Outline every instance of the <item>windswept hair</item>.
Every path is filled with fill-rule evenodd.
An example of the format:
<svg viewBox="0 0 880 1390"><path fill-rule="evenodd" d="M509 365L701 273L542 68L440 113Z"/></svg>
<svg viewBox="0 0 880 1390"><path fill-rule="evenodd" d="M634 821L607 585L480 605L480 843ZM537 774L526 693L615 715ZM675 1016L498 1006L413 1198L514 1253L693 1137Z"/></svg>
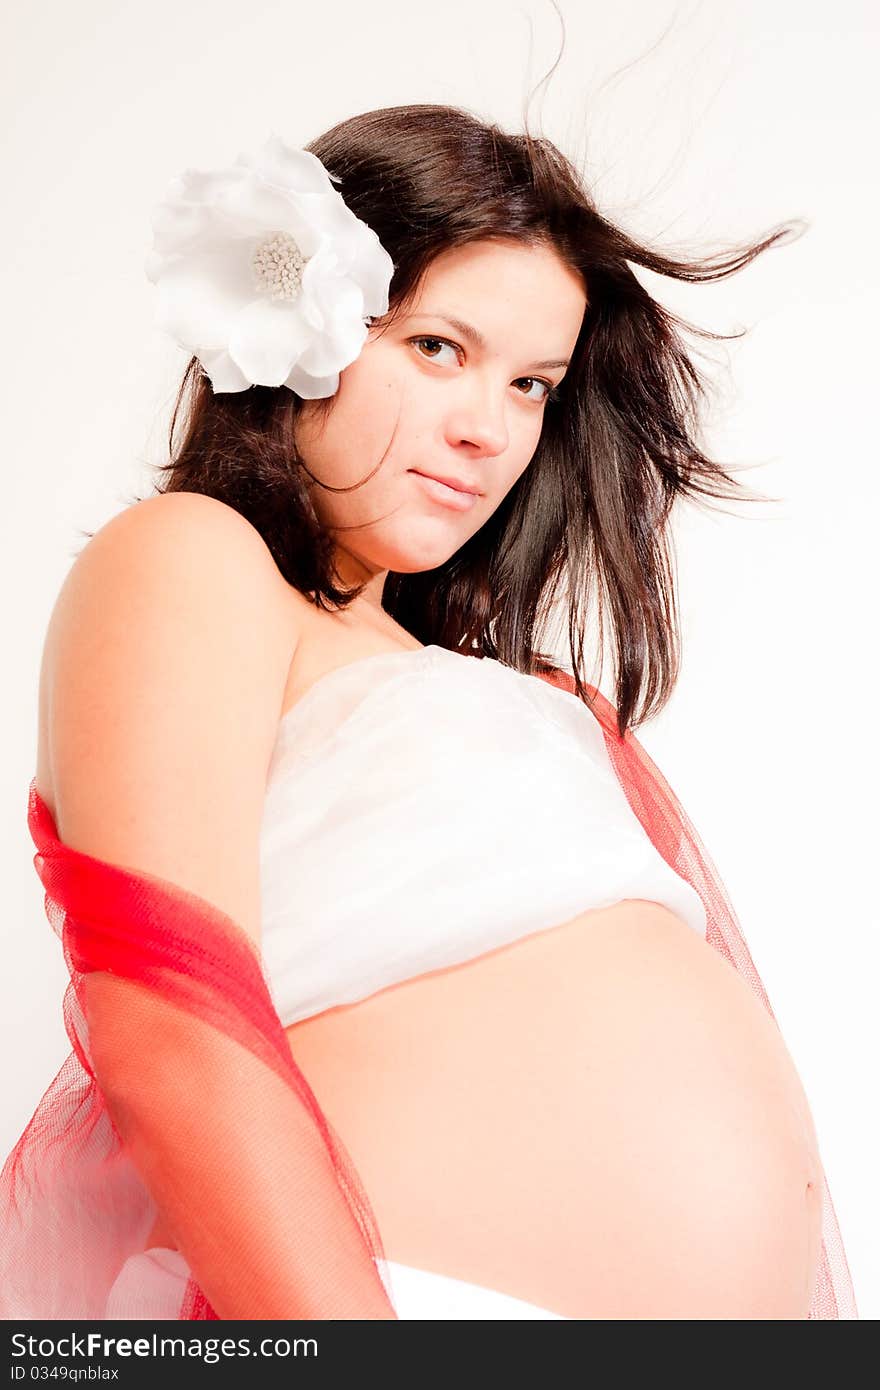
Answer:
<svg viewBox="0 0 880 1390"><path fill-rule="evenodd" d="M424 572L387 574L382 607L419 641L499 659L529 674L546 665L534 642L561 587L568 604L568 644L579 696L585 700L584 633L591 596L595 597L601 660L609 626L613 647L619 733L650 718L667 702L679 673L680 635L668 518L676 497L760 500L698 447L698 407L708 388L682 340L682 329L713 340L732 337L689 324L656 301L635 275L633 265L679 281L720 281L799 229L790 221L755 242L702 259L679 259L634 239L600 214L576 168L549 139L508 133L459 107L427 104L382 108L344 120L306 146L325 164L348 207L376 233L396 266L390 289L389 322L409 307L437 254L491 237L550 247L584 279L588 305L559 399L547 402L536 454L490 518L445 563ZM303 402L286 388L251 387L241 392L216 394L195 357L181 383L170 426L168 464L161 466L156 491L204 492L231 505L259 530L285 579L320 607L344 608L363 588L337 588L333 558L337 543L318 519L311 498L314 483L294 444L294 424ZM333 397L309 404L323 412L332 411Z"/></svg>

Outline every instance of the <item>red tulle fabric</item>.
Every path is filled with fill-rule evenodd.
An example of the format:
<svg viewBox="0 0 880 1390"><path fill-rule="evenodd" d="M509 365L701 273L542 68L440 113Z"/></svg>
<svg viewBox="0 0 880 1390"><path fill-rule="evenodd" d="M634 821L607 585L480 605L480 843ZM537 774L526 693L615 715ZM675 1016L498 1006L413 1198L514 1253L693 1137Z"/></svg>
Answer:
<svg viewBox="0 0 880 1390"><path fill-rule="evenodd" d="M239 925L206 901L166 881L89 857L60 842L51 814L31 782L27 815L49 921L61 939L70 978L63 1005L71 1050L4 1166L0 1180L0 1314L7 1319L101 1319L111 1287L126 1259L142 1251L163 1202L226 1201L255 1232L253 1247L230 1225L229 1249L186 1251L191 1273L176 1316L187 1321L230 1316L305 1318L396 1318L380 1266L384 1258L378 1226L353 1165L294 1060L269 994L256 949ZM134 1007L116 1013L133 1021L124 1037L135 1079L139 1057L152 1056L158 1029L184 1029L187 1077L170 1076L166 1111L157 1103L157 1126L176 1114L197 1161L179 1194L165 1174L145 1174L126 1140L125 1108L108 1104L98 1083L89 1038L89 982L100 971L100 981ZM707 940L744 976L773 1019L772 1009L720 879L688 818L663 777L632 733L619 738L613 707L598 690L588 687L612 764L634 811L663 858L698 891L707 912ZM809 1318L858 1318L850 1273L824 1174L821 1257ZM230 1134L254 1134L253 1171L217 1148L217 1109L226 1109ZM558 668L542 669L537 676L574 693L574 678ZM205 1106L213 1119L200 1149L198 1119ZM233 1312L216 1312L205 1286L211 1287Z"/></svg>

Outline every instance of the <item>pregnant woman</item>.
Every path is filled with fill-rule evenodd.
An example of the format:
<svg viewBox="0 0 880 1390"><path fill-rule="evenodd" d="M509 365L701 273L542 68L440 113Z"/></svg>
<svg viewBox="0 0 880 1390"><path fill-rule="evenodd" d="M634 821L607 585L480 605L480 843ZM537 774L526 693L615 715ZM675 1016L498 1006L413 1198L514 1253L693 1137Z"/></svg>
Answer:
<svg viewBox="0 0 880 1390"><path fill-rule="evenodd" d="M72 975L64 1013L74 1048L3 1169L2 1296L7 1318L855 1318L855 1304L808 1104L724 891L688 819L631 732L670 697L678 645L667 520L676 496L740 496L739 485L694 443L699 380L672 316L642 287L630 264L681 280L714 280L737 271L786 233L707 262L675 260L633 241L599 214L574 169L550 142L504 132L452 107L383 108L344 122L300 151L275 138L225 171L185 171L157 211L150 263L162 325L190 352L161 487L102 527L73 564L49 622L41 680L39 744L29 815L49 915ZM583 679L586 616L615 644L615 704ZM541 653L540 632L560 583L570 606L571 675Z"/></svg>

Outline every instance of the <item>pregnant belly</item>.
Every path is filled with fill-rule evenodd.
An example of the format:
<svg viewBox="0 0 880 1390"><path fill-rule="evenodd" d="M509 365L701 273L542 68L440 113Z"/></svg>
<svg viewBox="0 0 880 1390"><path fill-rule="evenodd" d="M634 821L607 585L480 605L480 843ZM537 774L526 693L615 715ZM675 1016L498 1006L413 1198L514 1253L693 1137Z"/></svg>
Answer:
<svg viewBox="0 0 880 1390"><path fill-rule="evenodd" d="M353 1005L337 1007L286 1029L292 1052L352 1160L369 1197L388 1259L492 1287L571 1317L590 1317L589 1308L572 1306L572 1261L583 1267L591 1236L584 1192L608 1187L608 1154L596 1143L595 1126L614 1084L601 1063L601 1015L610 1008L602 993L601 951L621 932L672 923L690 932L668 908L643 900L628 900L609 908L590 910L567 922L457 965L398 984ZM693 932L694 950L710 951ZM638 1095L624 1098L637 1107Z"/></svg>

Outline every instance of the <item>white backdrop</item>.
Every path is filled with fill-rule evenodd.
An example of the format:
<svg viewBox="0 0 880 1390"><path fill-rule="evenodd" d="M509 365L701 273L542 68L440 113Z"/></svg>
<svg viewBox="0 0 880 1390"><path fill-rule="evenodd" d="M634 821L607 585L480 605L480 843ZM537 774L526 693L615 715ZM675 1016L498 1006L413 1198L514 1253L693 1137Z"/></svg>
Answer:
<svg viewBox="0 0 880 1390"><path fill-rule="evenodd" d="M677 286L640 272L657 296L690 319L721 332L749 330L737 343L706 345L717 390L707 412L709 454L723 461L760 465L743 480L784 502L725 515L683 510L675 522L685 657L674 699L639 735L688 810L724 878L811 1105L863 1319L880 1311L876 986L880 958L874 864L878 762L875 705L877 449L874 411L878 301L874 238L880 221L876 180L878 17L869 1L760 0L675 4L667 0L558 0L567 30L563 61L530 114L587 172L602 211L634 232L696 255L743 242L794 216L808 219L809 231L720 286ZM235 0L80 0L6 8L0 107L7 212L2 224L2 380L6 391L2 576L8 671L2 685L3 974L0 1019L4 1079L0 1147L6 1155L68 1049L59 1009L67 972L44 912L26 821L27 788L35 769L38 672L46 622L84 530L94 530L150 483L149 465L163 461L169 407L186 355L152 327L152 287L142 273L153 207L182 168L223 166L275 130L297 145L357 111L407 102L450 101L518 129L524 96L555 59L560 23L549 0L450 0L418 7L405 0L329 0L320 6Z"/></svg>

